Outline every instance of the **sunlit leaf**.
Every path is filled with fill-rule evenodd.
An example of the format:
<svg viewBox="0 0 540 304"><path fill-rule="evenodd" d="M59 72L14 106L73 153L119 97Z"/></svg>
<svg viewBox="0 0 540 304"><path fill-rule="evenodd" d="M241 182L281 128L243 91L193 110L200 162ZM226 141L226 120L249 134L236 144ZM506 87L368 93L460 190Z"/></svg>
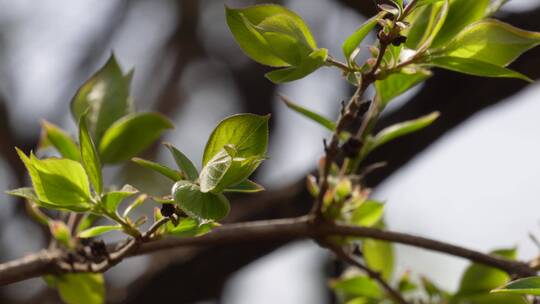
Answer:
<svg viewBox="0 0 540 304"><path fill-rule="evenodd" d="M240 183L232 186L227 187L224 191L225 192L229 192L248 193L254 193L262 191L264 191L264 187L250 180L245 180Z"/></svg>
<svg viewBox="0 0 540 304"><path fill-rule="evenodd" d="M513 281L505 285L491 291L491 292L496 293L520 294L527 295L533 295L540 296L540 277L530 277L528 278L524 278Z"/></svg>
<svg viewBox="0 0 540 304"><path fill-rule="evenodd" d="M356 209L353 212L351 216L351 223L355 225L361 226L365 226L369 227L374 225L379 222L383 215L384 208L384 204L372 200L368 200L363 203Z"/></svg>
<svg viewBox="0 0 540 304"><path fill-rule="evenodd" d="M342 48L345 58L349 63L353 61L356 56L358 52L357 49L362 42L375 27L379 18L381 18L384 13L381 13L369 19L363 24L351 35L343 42Z"/></svg>
<svg viewBox="0 0 540 304"><path fill-rule="evenodd" d="M485 62L469 58L463 58L446 56L444 57L438 57L430 59L430 64L440 68L471 75L483 77L510 78L515 78L524 80L530 82L534 81L522 74L504 67L499 66Z"/></svg>
<svg viewBox="0 0 540 304"><path fill-rule="evenodd" d="M265 77L277 84L288 82L300 79L310 74L325 64L328 54L328 49L318 49L301 58L297 66L288 67L272 71L266 74L265 73Z"/></svg>
<svg viewBox="0 0 540 304"><path fill-rule="evenodd" d="M129 185L125 185L122 189L115 191L111 191L104 194L101 201L105 209L109 212L113 214L117 212L118 207L122 201L131 196L139 192L138 190Z"/></svg>
<svg viewBox="0 0 540 304"><path fill-rule="evenodd" d="M49 286L58 289L60 296L64 303L69 304L101 304L105 303L105 288L104 279L102 274L84 273L78 273L74 274L65 274L58 276L49 276L43 277Z"/></svg>
<svg viewBox="0 0 540 304"><path fill-rule="evenodd" d="M77 236L80 238L90 238L98 236L108 232L115 231L119 231L123 228L119 225L109 225L107 226L95 226L79 232Z"/></svg>
<svg viewBox="0 0 540 304"><path fill-rule="evenodd" d="M382 297L383 293L378 284L370 278L365 276L359 275L352 277L341 279L332 283L331 285L332 289L348 298L349 297L366 297L373 298L377 299Z"/></svg>
<svg viewBox="0 0 540 304"><path fill-rule="evenodd" d="M293 102L284 96L280 96L283 101L289 109L291 109L309 119L317 123L322 126L331 131L335 131L335 123L329 119L319 114L297 104Z"/></svg>
<svg viewBox="0 0 540 304"><path fill-rule="evenodd" d="M424 81L432 75L428 70L420 69L416 73L412 74L408 74L404 72L400 72L394 73L390 75L386 78L375 82L375 86L378 98L380 98L382 104L385 105L398 96L404 93L410 89Z"/></svg>
<svg viewBox="0 0 540 304"><path fill-rule="evenodd" d="M80 149L81 161L84 168L93 187L97 194L101 194L103 187L103 181L101 169L101 164L98 153L87 127L86 120L86 115L82 115L79 124L79 135Z"/></svg>
<svg viewBox="0 0 540 304"><path fill-rule="evenodd" d="M181 173L177 171L158 163L140 158L135 157L131 159L132 161L141 166L159 173L164 176L172 180L173 181L177 181L181 179L183 177Z"/></svg>

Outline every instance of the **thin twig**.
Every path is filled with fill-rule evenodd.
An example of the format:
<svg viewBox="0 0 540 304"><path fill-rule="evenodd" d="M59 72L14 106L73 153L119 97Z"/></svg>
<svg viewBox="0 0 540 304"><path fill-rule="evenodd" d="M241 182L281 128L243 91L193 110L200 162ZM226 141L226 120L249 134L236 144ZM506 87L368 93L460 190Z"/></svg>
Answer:
<svg viewBox="0 0 540 304"><path fill-rule="evenodd" d="M355 266L363 271L371 278L376 281L385 289L389 296L393 298L397 303L404 304L409 304L403 297L400 292L389 285L379 272L376 271L358 261L352 256L344 251L342 247L334 244L327 244L328 249L334 252L338 258L351 265Z"/></svg>

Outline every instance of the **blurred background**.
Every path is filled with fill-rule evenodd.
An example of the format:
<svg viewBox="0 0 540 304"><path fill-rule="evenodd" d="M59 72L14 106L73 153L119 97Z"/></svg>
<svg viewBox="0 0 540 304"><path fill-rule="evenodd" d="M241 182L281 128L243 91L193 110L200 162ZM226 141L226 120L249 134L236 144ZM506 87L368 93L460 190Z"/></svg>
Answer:
<svg viewBox="0 0 540 304"><path fill-rule="evenodd" d="M199 163L206 139L215 124L225 116L238 112L272 113L269 159L257 173L256 179L268 189L262 194L234 197L230 222L302 215L309 209L310 199L304 188L304 179L322 153L322 138L329 135L323 129L288 110L276 97L281 94L331 117L336 117L340 103L352 94L352 88L341 79L338 70L323 68L305 79L276 87L262 76L267 69L249 60L234 42L225 22L223 0L116 0L112 1L68 0L0 0L0 190L16 188L28 183L28 178L13 148L35 149L39 139L41 118L61 126L73 133L75 127L69 112L69 102L79 85L103 64L113 51L125 71L136 67L132 90L138 109L161 111L173 120L177 127L164 137ZM387 203L387 220L389 228L431 237L486 251L496 248L518 246L521 258L532 258L539 251L527 234L540 235L540 161L540 85L513 80L483 79L437 70L435 76L394 103L382 118L378 128L438 110L443 115L434 125L419 133L394 142L374 154L370 161L388 160L388 166L372 174L367 182L375 189L374 197ZM293 243L265 242L199 249L180 249L127 260L107 273L108 300L112 303L146 303L152 301L171 301L175 303L307 303L316 304L333 303L325 283L337 270L329 254L309 240ZM375 11L373 0L290 0L278 2L299 13L311 27L319 45L339 57L341 42ZM0 193L0 262L6 261L43 248L47 243L46 232L28 218L21 202ZM454 289L467 262L409 247L397 246L398 275L409 269L432 278L444 288ZM58 303L56 296L39 278L0 288L0 303ZM131 165L107 168L106 179L117 184L127 183L162 194L171 186L158 176ZM540 3L536 0L511 0L498 17L519 27L540 32ZM536 80L540 76L540 48L527 53L512 67ZM172 160L162 147L156 146L143 156L172 165ZM226 0L229 6L246 6L258 1ZM151 212L152 203L148 203L145 212Z"/></svg>

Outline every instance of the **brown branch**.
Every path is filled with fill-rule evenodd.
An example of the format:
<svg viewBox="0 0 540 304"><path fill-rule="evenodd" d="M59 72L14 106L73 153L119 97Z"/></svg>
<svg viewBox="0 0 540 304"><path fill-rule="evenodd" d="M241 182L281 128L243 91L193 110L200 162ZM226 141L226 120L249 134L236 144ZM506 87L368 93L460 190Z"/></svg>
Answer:
<svg viewBox="0 0 540 304"><path fill-rule="evenodd" d="M265 240L288 240L306 238L319 239L334 235L353 236L361 238L370 238L404 244L468 259L474 262L497 268L513 275L522 276L534 276L536 272L525 263L508 260L469 249L435 240L408 234L372 228L329 223L325 222L313 224L308 217L287 219L249 222L224 225L203 236L188 238L169 238L147 243L141 243L134 241L111 254L111 261L103 263L90 267L86 264L71 264L69 268L63 259L63 255L57 251L44 251L13 261L0 265L0 286L43 275L73 272L102 272L121 261L125 257L136 256L151 253L156 251L181 247L193 247L258 241Z"/></svg>

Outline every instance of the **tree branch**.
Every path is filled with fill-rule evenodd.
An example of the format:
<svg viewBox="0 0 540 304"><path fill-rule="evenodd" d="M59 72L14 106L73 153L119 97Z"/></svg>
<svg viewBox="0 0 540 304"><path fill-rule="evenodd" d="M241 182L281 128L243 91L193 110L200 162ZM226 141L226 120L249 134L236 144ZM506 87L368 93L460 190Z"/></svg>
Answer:
<svg viewBox="0 0 540 304"><path fill-rule="evenodd" d="M313 225L309 217L295 218L230 224L215 228L212 232L199 237L181 238L169 238L152 242L139 244L135 246L125 246L110 255L115 264L121 261L124 257L136 256L151 253L156 251L181 247L192 247L260 241L265 240L288 240L306 238L319 239L334 235L351 236L362 238L370 238L404 244L460 257L482 264L500 269L510 274L520 276L533 276L537 272L525 263L507 260L462 247L423 237L402 233L372 228L324 222ZM0 265L0 286L43 275L87 271L101 272L111 267L90 267L86 264L76 263L66 268L63 252L46 250L23 258Z"/></svg>

